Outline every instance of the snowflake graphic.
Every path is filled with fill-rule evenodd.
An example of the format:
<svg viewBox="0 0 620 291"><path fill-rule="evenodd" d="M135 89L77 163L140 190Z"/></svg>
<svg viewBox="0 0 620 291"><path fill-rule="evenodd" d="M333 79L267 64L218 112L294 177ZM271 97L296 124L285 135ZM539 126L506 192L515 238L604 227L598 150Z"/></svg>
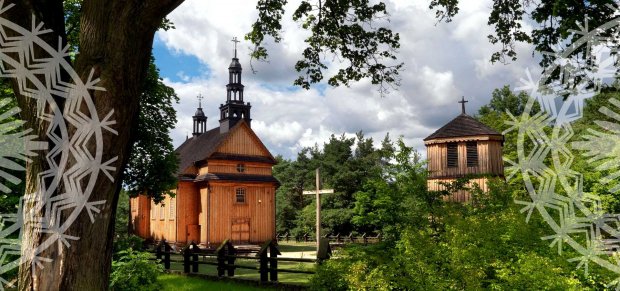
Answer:
<svg viewBox="0 0 620 291"><path fill-rule="evenodd" d="M15 80L19 94L36 102L37 114L40 124L46 127L43 132L47 143L36 141L30 130L19 131L24 122L12 119L18 112L17 108L6 109L7 101L0 101L0 161L0 178L14 184L21 182L11 174L11 170L25 170L15 161L32 159L38 149L45 149L45 169L36 176L35 191L23 193L16 213L0 214L0 291L12 286L15 280L5 276L21 265L30 264L33 268L43 268L55 258L43 255L48 248L56 247L60 250L71 247L80 238L66 233L78 216L85 212L93 223L105 201L92 201L91 197L100 174L104 174L109 180L113 180L111 173L115 169L111 164L117 161L117 156L103 161L103 133L118 134L114 129L113 110L101 119L98 115L91 94L105 89L96 85L99 81L92 70L86 80L82 80L67 60L69 53L69 46L51 46L40 37L53 32L43 29L43 24L33 19L31 28L24 28L1 16L15 4L5 5L4 1L0 0L0 78L11 78ZM29 233L39 237L39 245L22 249L20 244L25 227ZM7 186L0 183L0 191L6 192ZM69 80L59 80L60 75L68 76ZM64 104L57 104L60 99Z"/></svg>
<svg viewBox="0 0 620 291"><path fill-rule="evenodd" d="M617 78L615 64L619 63L615 53L619 50L617 37L602 36L605 32L616 30L620 24L620 18L590 30L587 16L579 30L573 32L579 38L567 46L557 45L548 54L555 59L539 78L534 78L528 69L517 90L527 91L531 97L526 104L524 113L520 116L511 116L507 124L511 126L506 132L517 131L517 161L507 160L508 180L520 172L531 201L514 201L524 206L520 211L527 214L526 221L535 212L542 216L554 233L544 237L560 254L566 245L578 252L579 256L568 260L587 273L593 264L620 274L620 215L604 213L600 196L583 191L583 174L572 169L575 150L580 151L589 163L597 163L597 170L610 173L599 182L607 185L614 192L620 191L620 185L616 184L620 172L620 100L611 98L608 105L599 108L599 112L608 117L609 121L597 120L578 141L571 142L574 136L572 123L582 117L585 100L600 93L601 88ZM620 291L620 277L607 285ZM541 106L542 112L531 113L535 103Z"/></svg>
<svg viewBox="0 0 620 291"><path fill-rule="evenodd" d="M29 158L36 155L36 150L43 150L47 148L47 143L35 141L36 136L27 134L33 130L29 129L20 131L25 122L16 118L20 110L16 107L8 108L10 101L8 98L0 99L0 112L4 112L0 116L0 178L4 179L0 181L0 191L8 194L11 190L8 185L2 183L6 181L16 185L23 182L12 173L14 171L25 171L24 166L18 163L18 160L23 162L30 161Z"/></svg>

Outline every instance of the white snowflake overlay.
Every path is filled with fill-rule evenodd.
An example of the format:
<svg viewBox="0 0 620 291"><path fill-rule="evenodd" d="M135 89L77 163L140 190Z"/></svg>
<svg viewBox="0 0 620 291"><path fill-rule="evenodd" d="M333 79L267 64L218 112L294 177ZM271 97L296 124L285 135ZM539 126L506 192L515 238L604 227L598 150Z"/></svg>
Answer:
<svg viewBox="0 0 620 291"><path fill-rule="evenodd" d="M571 169L576 150L587 158L589 162L600 162L597 170L605 170L611 173L600 181L615 192L620 191L620 186L613 183L620 175L620 100L611 98L608 105L601 107L598 111L618 122L596 121L584 136L575 137L571 123L582 117L584 101L599 93L604 84L608 84L617 78L618 46L619 36L603 36L620 28L620 17L593 29L589 29L587 16L583 23L577 23L580 29L572 32L579 38L567 46L557 45L550 54L555 58L553 64L545 69L541 77L535 82L530 72L526 70L526 78L521 80L522 86L516 89L527 91L531 97L523 114L515 117L509 113L511 120L507 123L512 126L505 132L517 131L518 161L507 160L508 179L520 173L532 201L515 201L524 206L521 212L526 212L528 221L533 212L537 210L555 233L541 238L547 241L561 253L565 244L577 251L580 255L569 260L587 273L591 262L608 269L620 275L620 215L604 213L600 197L583 191L583 174ZM608 283L611 288L620 289L620 277ZM535 102L541 106L542 112L531 113ZM615 15L620 15L620 11L614 6Z"/></svg>
<svg viewBox="0 0 620 291"><path fill-rule="evenodd" d="M81 212L87 211L92 223L105 201L89 201L98 176L102 173L112 180L110 172L115 170L111 165L117 158L102 162L103 144L102 138L104 130L116 134L111 127L116 122L111 119L114 112L109 112L102 120L98 116L90 92L105 90L97 85L99 79L93 79L93 71L84 83L65 58L70 54L67 46L52 47L39 37L52 31L43 29L43 24L33 20L31 29L26 29L1 17L14 4L6 5L0 0L0 78L14 78L19 85L19 94L37 101L37 115L47 126L46 136L49 143L36 141L34 136L28 135L30 130L14 132L24 122L16 121L1 123L5 119L16 114L18 109L3 110L0 116L0 192L9 190L1 182L6 181L15 184L22 182L2 169L25 170L14 159L26 160L41 150L46 154L47 169L37 175L38 189L35 193L24 193L16 213L0 214L0 291L14 281L3 276L26 262L39 269L54 259L41 256L42 251L52 247L69 248L79 237L64 234ZM37 249L26 257L20 256L22 231L24 224L39 230L45 235ZM70 81L63 81L60 77L62 71L69 75ZM64 107L57 105L55 98L64 101ZM23 204L31 205L25 214ZM6 106L7 101L0 101L0 107ZM36 213L44 213L44 217L38 217Z"/></svg>

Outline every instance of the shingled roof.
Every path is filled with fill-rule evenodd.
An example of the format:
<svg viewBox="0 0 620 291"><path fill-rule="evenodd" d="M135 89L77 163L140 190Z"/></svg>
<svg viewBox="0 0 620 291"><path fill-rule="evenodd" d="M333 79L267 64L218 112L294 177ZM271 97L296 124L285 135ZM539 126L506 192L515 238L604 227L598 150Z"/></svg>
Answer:
<svg viewBox="0 0 620 291"><path fill-rule="evenodd" d="M188 139L175 150L179 158L179 165L178 174L181 174L196 161L202 160L211 155L216 150L218 146L227 136L230 132L220 133L220 128L216 127L202 134Z"/></svg>
<svg viewBox="0 0 620 291"><path fill-rule="evenodd" d="M479 121L468 115L463 113L458 116L436 131L424 139L424 141L435 139L443 138L462 137L468 136L487 135L492 135L503 136L493 129L484 124Z"/></svg>

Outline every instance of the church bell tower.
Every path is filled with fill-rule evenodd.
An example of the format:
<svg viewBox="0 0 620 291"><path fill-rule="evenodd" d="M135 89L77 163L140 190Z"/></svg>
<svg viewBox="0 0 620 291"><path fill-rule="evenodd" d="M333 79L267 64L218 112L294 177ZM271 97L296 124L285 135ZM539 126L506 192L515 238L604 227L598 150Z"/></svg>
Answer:
<svg viewBox="0 0 620 291"><path fill-rule="evenodd" d="M201 104L201 100L204 98L199 94L197 98L198 98L199 102L199 105L193 117L193 131L192 135L197 136L205 132L206 132L206 126L207 118L202 109Z"/></svg>
<svg viewBox="0 0 620 291"><path fill-rule="evenodd" d="M241 120L245 120L248 125L251 125L250 111L251 107L249 102L246 104L243 99L244 87L241 82L242 68L237 57L237 51L236 46L238 42L237 37L233 38L234 48L234 56L229 67L229 82L226 86L227 90L227 98L226 103L220 105L220 132L225 133L237 123Z"/></svg>

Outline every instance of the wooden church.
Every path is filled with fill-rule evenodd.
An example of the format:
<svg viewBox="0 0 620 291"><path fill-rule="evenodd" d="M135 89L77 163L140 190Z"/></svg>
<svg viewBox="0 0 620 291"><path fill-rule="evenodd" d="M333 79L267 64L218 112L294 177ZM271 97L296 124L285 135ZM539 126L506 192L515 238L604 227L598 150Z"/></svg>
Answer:
<svg viewBox="0 0 620 291"><path fill-rule="evenodd" d="M502 150L504 138L501 134L465 113L465 99L461 99L462 113L442 127L424 139L427 150L428 169L429 173L427 184L429 190L434 191L445 190L443 183L449 183L459 178L469 177L468 187L472 187L475 182L484 191L488 191L487 182L492 177L504 178ZM447 198L452 201L461 202L467 202L471 197L469 192L461 189Z"/></svg>
<svg viewBox="0 0 620 291"><path fill-rule="evenodd" d="M244 87L241 82L242 68L237 57L235 48L234 57L229 67L229 82L226 87L227 91L226 103L220 106L219 126L207 131L207 118L202 109L200 103L193 117L193 135L175 150L179 157L178 188L171 190L176 194L174 198L168 197L161 203L156 205L147 196L140 196L131 199L131 222L134 233L145 239L164 240L178 244L185 244L193 241L210 247L229 239L236 244L259 243L275 238L275 192L280 183L272 176L272 166L277 162L251 128L250 103L244 102Z"/></svg>

